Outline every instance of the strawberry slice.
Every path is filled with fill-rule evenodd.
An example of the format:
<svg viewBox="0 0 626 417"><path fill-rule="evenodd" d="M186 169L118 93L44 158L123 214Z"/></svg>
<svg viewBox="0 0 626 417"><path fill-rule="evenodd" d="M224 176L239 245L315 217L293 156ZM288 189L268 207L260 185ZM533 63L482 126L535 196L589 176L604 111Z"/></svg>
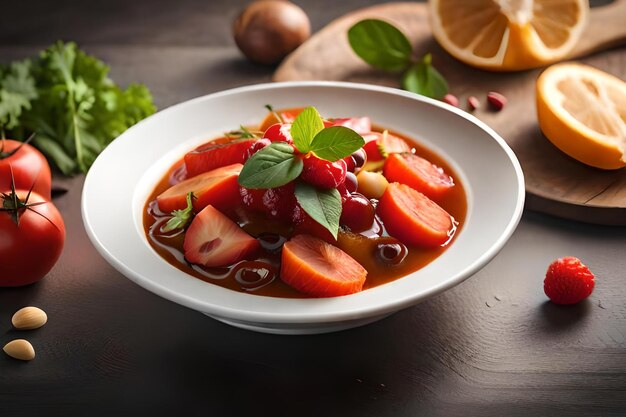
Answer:
<svg viewBox="0 0 626 417"><path fill-rule="evenodd" d="M185 155L184 159L187 171L188 178L225 166L237 163L243 164L249 156L249 150L253 144L258 140L256 139L242 139L220 138L204 144L198 147Z"/></svg>
<svg viewBox="0 0 626 417"><path fill-rule="evenodd" d="M382 160L392 153L396 153L411 152L412 150L408 143L402 139L385 131L386 132L372 132L365 135L363 137L366 143L363 148L366 152L368 161L377 161Z"/></svg>
<svg viewBox="0 0 626 417"><path fill-rule="evenodd" d="M356 132L361 135L367 134L371 132L371 119L368 117L355 117L353 118L338 118L332 120L332 125L337 126L342 126L350 128Z"/></svg>
<svg viewBox="0 0 626 417"><path fill-rule="evenodd" d="M331 297L351 294L361 291L367 275L367 270L345 252L335 246L309 235L297 235L284 244L282 252L280 277L286 283L297 290L315 297Z"/></svg>
<svg viewBox="0 0 626 417"><path fill-rule="evenodd" d="M389 155L385 162L383 169L384 175L389 182L398 182L409 186L424 194L434 200L440 200L454 185L454 181L442 168L419 156L409 153L395 153Z"/></svg>
<svg viewBox="0 0 626 417"><path fill-rule="evenodd" d="M192 263L210 267L219 267L231 265L247 257L258 249L260 245L258 240L245 233L238 225L212 206L208 205L195 216L185 235L183 246L185 258Z"/></svg>
<svg viewBox="0 0 626 417"><path fill-rule="evenodd" d="M220 209L226 209L236 204L240 201L238 180L238 176L242 168L242 164L237 163L223 167L192 177L173 186L157 196L157 203L160 210L166 213L170 213L174 210L184 209L187 205L186 201L186 197L189 192L193 192L195 198L192 205L197 213L205 207L210 204Z"/></svg>
<svg viewBox="0 0 626 417"><path fill-rule="evenodd" d="M443 245L450 241L456 229L456 223L453 217L442 208L423 194L406 185L397 183L389 183L377 206L377 213L382 220L388 233L407 245L413 245L430 248Z"/></svg>

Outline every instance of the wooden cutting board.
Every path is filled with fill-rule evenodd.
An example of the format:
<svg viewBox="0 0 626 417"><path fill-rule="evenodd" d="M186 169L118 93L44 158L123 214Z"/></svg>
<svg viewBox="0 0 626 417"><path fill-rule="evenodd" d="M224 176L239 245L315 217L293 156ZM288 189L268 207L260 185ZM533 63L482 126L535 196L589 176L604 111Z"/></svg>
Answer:
<svg viewBox="0 0 626 417"><path fill-rule="evenodd" d="M566 218L600 224L626 225L626 169L611 171L598 170L581 164L562 153L543 136L538 126L535 108L535 82L540 70L535 70L512 73L493 73L472 68L451 57L435 41L430 31L427 3L387 3L358 10L335 20L318 32L283 61L274 74L274 81L309 80L333 80L359 82L399 87L399 77L375 70L363 63L350 49L346 34L349 27L363 18L377 18L391 22L401 29L412 42L416 56L432 53L433 63L449 82L451 92L461 99L461 108L467 109L466 98L473 95L481 100L482 107L472 113L499 133L513 149L520 161L525 176L527 195L526 208ZM607 49L626 42L626 0L619 0L607 6L592 9L589 23L579 43L570 56L582 62L596 67L626 80L626 47ZM486 93L490 91L502 92L508 99L508 105L500 112L491 111L486 104Z"/></svg>

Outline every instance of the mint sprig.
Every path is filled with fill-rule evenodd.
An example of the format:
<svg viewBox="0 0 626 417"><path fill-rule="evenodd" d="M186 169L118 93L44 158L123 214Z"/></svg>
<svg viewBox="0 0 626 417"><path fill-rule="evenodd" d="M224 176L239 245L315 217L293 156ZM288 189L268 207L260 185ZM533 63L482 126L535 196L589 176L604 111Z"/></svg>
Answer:
<svg viewBox="0 0 626 417"><path fill-rule="evenodd" d="M241 170L238 181L241 186L251 189L264 189L280 187L294 180L300 176L304 165L303 158L311 153L318 158L333 162L346 157L362 147L366 141L354 130L341 126L324 127L324 123L318 111L313 107L307 107L297 116L291 127L291 135L293 139L293 146L283 142L275 142L257 152L248 159ZM295 189L296 199L305 212L337 238L342 205L339 193L336 189L320 190L305 182L297 182Z"/></svg>
<svg viewBox="0 0 626 417"><path fill-rule="evenodd" d="M415 59L412 55L412 49L409 41L403 33L394 26L384 21L375 19L366 19L355 24L348 31L348 40L354 52L367 63L373 67L393 72L403 72L402 81L402 89L436 99L442 99L448 91L448 85L445 79L432 65L432 58L430 54L426 54L422 59Z"/></svg>

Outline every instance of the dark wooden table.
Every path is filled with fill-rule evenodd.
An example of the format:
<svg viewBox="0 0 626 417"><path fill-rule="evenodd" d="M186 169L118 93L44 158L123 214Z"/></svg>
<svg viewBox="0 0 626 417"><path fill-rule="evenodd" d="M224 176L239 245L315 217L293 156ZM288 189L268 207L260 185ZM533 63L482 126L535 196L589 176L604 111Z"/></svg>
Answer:
<svg viewBox="0 0 626 417"><path fill-rule="evenodd" d="M0 289L0 344L25 336L37 350L36 360L25 364L0 354L0 416L173 415L207 416L549 416L626 416L626 228L593 226L526 212L512 239L490 264L464 283L443 294L376 323L358 329L317 336L274 336L236 329L151 294L120 275L99 256L85 234L80 213L80 196L84 177L66 179L56 176L55 183L69 187L69 192L55 200L66 221L68 235L64 252L54 270L40 283L24 288ZM242 58L231 40L230 23L245 2L240 0L137 1L111 0L105 2L49 1L3 3L0 30L0 61L24 57L60 38L78 41L82 47L110 63L112 77L122 84L137 80L148 84L160 109L183 100L231 87L271 80L272 69L250 64ZM542 283L547 265L555 258L568 255L580 257L597 275L597 286L591 298L573 307L557 307L543 295ZM306 9L316 30L343 13L375 1L298 1ZM39 330L24 332L12 330L10 320L17 308L33 304L47 311L50 322Z"/></svg>

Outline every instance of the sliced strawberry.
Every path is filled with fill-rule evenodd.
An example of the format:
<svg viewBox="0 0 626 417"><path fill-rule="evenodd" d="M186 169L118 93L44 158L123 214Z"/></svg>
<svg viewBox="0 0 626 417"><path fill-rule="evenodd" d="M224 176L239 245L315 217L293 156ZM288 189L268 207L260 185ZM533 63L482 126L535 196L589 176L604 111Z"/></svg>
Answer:
<svg viewBox="0 0 626 417"><path fill-rule="evenodd" d="M216 169L187 179L169 188L157 197L157 202L160 210L164 212L169 213L175 210L183 209L187 206L186 197L189 192L193 192L194 196L193 205L196 212L200 211L205 207L210 204L220 209L225 209L231 207L240 201L239 186L237 180L243 165L238 163Z"/></svg>
<svg viewBox="0 0 626 417"><path fill-rule="evenodd" d="M334 126L342 126L347 127L362 135L366 134L371 132L371 119L368 117L355 117L353 118L340 118L332 120Z"/></svg>
<svg viewBox="0 0 626 417"><path fill-rule="evenodd" d="M245 233L238 225L212 206L208 205L195 216L185 235L183 246L185 258L192 263L210 267L218 267L227 266L239 261L251 254L259 248L258 240Z"/></svg>
<svg viewBox="0 0 626 417"><path fill-rule="evenodd" d="M219 138L202 145L185 155L184 159L187 171L188 178L225 166L237 163L243 164L249 156L248 150L258 139L243 139Z"/></svg>
<svg viewBox="0 0 626 417"><path fill-rule="evenodd" d="M390 154L386 160L383 169L384 175L389 182L398 182L409 186L424 194L434 200L440 200L454 185L454 181L442 168L419 156L409 153L399 153L395 154Z"/></svg>
<svg viewBox="0 0 626 417"><path fill-rule="evenodd" d="M366 152L368 161L378 161L383 159L393 153L411 152L412 150L408 143L402 139L385 131L386 132L372 132L363 136L366 143L363 148Z"/></svg>
<svg viewBox="0 0 626 417"><path fill-rule="evenodd" d="M377 206L377 212L390 235L408 245L415 245L423 247L434 247L446 244L452 237L456 229L456 223L453 217L437 204L421 193L406 185L397 183L389 183Z"/></svg>
<svg viewBox="0 0 626 417"><path fill-rule="evenodd" d="M307 235L297 235L284 244L282 252L280 277L286 283L297 290L316 297L330 297L346 295L361 291L367 275L367 270L351 257L340 249L320 239Z"/></svg>

